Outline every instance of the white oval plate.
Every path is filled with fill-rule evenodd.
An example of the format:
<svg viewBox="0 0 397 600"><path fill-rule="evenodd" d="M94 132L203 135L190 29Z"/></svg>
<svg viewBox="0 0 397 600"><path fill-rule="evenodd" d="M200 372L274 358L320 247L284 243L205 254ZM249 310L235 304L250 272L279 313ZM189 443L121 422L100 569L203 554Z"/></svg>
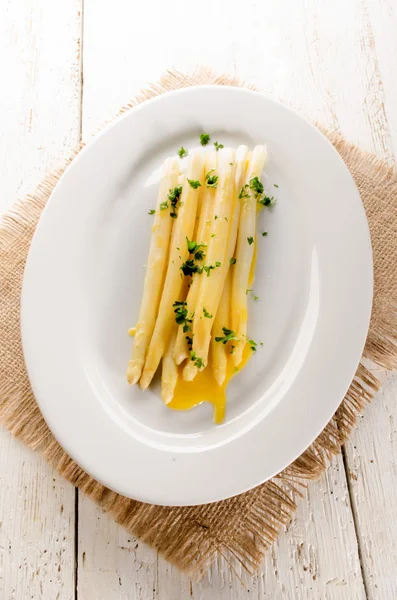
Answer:
<svg viewBox="0 0 397 600"><path fill-rule="evenodd" d="M38 225L27 261L22 298L22 329L24 354L33 390L46 421L61 445L86 471L108 487L141 501L167 505L188 505L206 503L232 496L254 487L282 470L306 449L331 418L347 390L358 365L368 329L372 297L372 254L366 218L355 184L338 154L318 130L289 110L255 92L233 88L209 86L181 90L147 101L110 125L81 151L58 183ZM229 387L226 421L221 425L213 425L211 405L204 404L188 412L174 412L162 404L157 387L143 392L126 384L125 373L132 343L126 332L137 320L153 217L147 211L155 206L161 162L181 147L197 146L199 133L205 131L224 145L267 143L270 160L266 170L267 193L279 199L276 208L262 213L259 231L268 230L268 237L260 236L255 291L260 300L250 302L249 335L264 344Z"/></svg>

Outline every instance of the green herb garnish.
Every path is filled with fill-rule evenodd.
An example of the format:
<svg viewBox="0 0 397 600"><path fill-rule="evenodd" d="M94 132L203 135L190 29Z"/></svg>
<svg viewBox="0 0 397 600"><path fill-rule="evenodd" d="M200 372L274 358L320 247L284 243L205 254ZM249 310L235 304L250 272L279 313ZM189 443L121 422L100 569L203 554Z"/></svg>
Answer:
<svg viewBox="0 0 397 600"><path fill-rule="evenodd" d="M196 248L197 250L198 245L196 241L190 241L186 235L186 239L188 251L190 254L195 252Z"/></svg>
<svg viewBox="0 0 397 600"><path fill-rule="evenodd" d="M154 209L150 209L152 210L149 210L148 214L151 215L155 214L156 210Z"/></svg>
<svg viewBox="0 0 397 600"><path fill-rule="evenodd" d="M160 205L160 210L164 210L168 208L168 202L167 200L163 202Z"/></svg>
<svg viewBox="0 0 397 600"><path fill-rule="evenodd" d="M208 187L217 188L218 180L218 176L216 175L211 175L212 172L214 172L214 169L212 169L205 175L206 185L208 189Z"/></svg>
<svg viewBox="0 0 397 600"><path fill-rule="evenodd" d="M242 187L239 193L239 199L249 198L250 196L250 195L247 190L248 186L248 184L246 184L246 185Z"/></svg>
<svg viewBox="0 0 397 600"><path fill-rule="evenodd" d="M186 333L191 330L192 317L188 319L188 311L186 307L187 303L184 301L176 301L173 305L175 316L175 320L177 324L183 326L183 332Z"/></svg>
<svg viewBox="0 0 397 600"><path fill-rule="evenodd" d="M224 336L219 336L215 337L215 341L217 342L221 342L224 344L232 340L238 341L238 339L236 336L235 332L223 326L222 330L224 334Z"/></svg>
<svg viewBox="0 0 397 600"><path fill-rule="evenodd" d="M222 264L218 261L215 262L215 267L220 267L221 265Z"/></svg>
<svg viewBox="0 0 397 600"><path fill-rule="evenodd" d="M191 259L189 259L184 262L180 268L185 276L191 276L195 273L202 273L202 268L198 265Z"/></svg>
<svg viewBox="0 0 397 600"><path fill-rule="evenodd" d="M204 267L203 265L203 270L207 273L207 277L211 276L210 275L210 271L214 269L215 269L214 265L205 265Z"/></svg>
<svg viewBox="0 0 397 600"><path fill-rule="evenodd" d="M253 190L255 194L255 198L259 198L263 193L264 191L264 187L258 177L255 177L251 179L249 183L249 187Z"/></svg>
<svg viewBox="0 0 397 600"><path fill-rule="evenodd" d="M169 215L173 218L177 218L177 213L176 211L177 207L177 203L180 198L182 191L182 186L177 186L174 188L169 190L168 199L169 199L171 203L172 210Z"/></svg>
<svg viewBox="0 0 397 600"><path fill-rule="evenodd" d="M246 289L246 294L249 295L247 294L253 291L253 289L252 289Z"/></svg>
<svg viewBox="0 0 397 600"><path fill-rule="evenodd" d="M206 318L211 318L214 316L212 315L207 311L205 307L203 307L203 313Z"/></svg>
<svg viewBox="0 0 397 600"><path fill-rule="evenodd" d="M247 339L248 344L249 342L250 347L253 352L256 352L257 348L257 344L254 340L250 339Z"/></svg>
<svg viewBox="0 0 397 600"><path fill-rule="evenodd" d="M183 146L179 149L178 154L180 158L182 158L188 155L188 153L186 149Z"/></svg>
<svg viewBox="0 0 397 600"><path fill-rule="evenodd" d="M186 237L188 251L189 253L194 255L195 259L202 261L205 256L205 255L202 249L206 247L206 244L200 244L195 241L191 241Z"/></svg>
<svg viewBox="0 0 397 600"><path fill-rule="evenodd" d="M236 262L236 257L235 259L234 257L230 259L230 265L232 265L236 264L237 260Z"/></svg>
<svg viewBox="0 0 397 600"><path fill-rule="evenodd" d="M201 261L204 259L205 255L205 254L202 249L198 249L195 253L195 259ZM203 247L206 245L202 245Z"/></svg>
<svg viewBox="0 0 397 600"><path fill-rule="evenodd" d="M199 369L205 366L202 358L196 356L196 354L192 349L190 352L190 357L191 361L193 361L195 366Z"/></svg>
<svg viewBox="0 0 397 600"><path fill-rule="evenodd" d="M191 180L187 178L187 180L190 186L194 189L196 189L201 186L201 183L197 180Z"/></svg>
<svg viewBox="0 0 397 600"><path fill-rule="evenodd" d="M214 143L214 144L216 151L220 151L219 150L224 148L224 145L223 144L219 144L216 140Z"/></svg>
<svg viewBox="0 0 397 600"><path fill-rule="evenodd" d="M203 146L207 145L210 140L210 135L207 133L204 133L200 134L200 144Z"/></svg>
<svg viewBox="0 0 397 600"><path fill-rule="evenodd" d="M277 188L279 187L279 185L274 183L274 187Z"/></svg>
<svg viewBox="0 0 397 600"><path fill-rule="evenodd" d="M264 237L268 235L268 232L264 231L266 232L262 232L262 236L264 236Z"/></svg>
<svg viewBox="0 0 397 600"><path fill-rule="evenodd" d="M249 244L250 245L254 243L254 238L252 237L247 237L247 240Z"/></svg>
<svg viewBox="0 0 397 600"><path fill-rule="evenodd" d="M274 197L269 197L265 195L264 197L257 201L265 207L271 207L275 205L277 201Z"/></svg>

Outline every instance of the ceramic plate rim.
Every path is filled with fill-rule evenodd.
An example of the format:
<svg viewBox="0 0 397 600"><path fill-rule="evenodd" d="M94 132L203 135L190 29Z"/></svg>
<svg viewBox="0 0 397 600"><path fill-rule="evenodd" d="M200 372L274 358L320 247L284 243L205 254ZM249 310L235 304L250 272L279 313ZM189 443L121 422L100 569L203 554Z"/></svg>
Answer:
<svg viewBox="0 0 397 600"><path fill-rule="evenodd" d="M363 206L352 178L349 174L353 187L349 191L355 198L357 214L361 222L356 242L365 255L366 271L363 275L363 295L361 314L361 331L355 344L355 351L349 359L349 369L351 376L347 386L345 376L337 399L324 409L324 421L321 425L311 429L293 449L287 462L267 471L262 478L256 476L249 485L233 482L225 485L221 493L212 494L210 489L196 494L197 500L190 494L188 501L177 492L177 496L168 493L166 494L127 489L123 485L102 477L101 469L97 464L93 467L92 458L75 454L73 440L63 437L62 428L50 404L51 398L46 397L45 384L37 378L37 358L35 354L35 342L31 333L32 325L37 307L37 292L34 287L35 276L41 269L38 249L47 233L51 221L57 210L56 200L66 180L63 174L52 193L34 234L26 265L22 291L21 316L22 343L26 366L33 391L45 420L62 446L71 457L96 479L105 485L125 495L144 502L168 505L185 505L204 504L237 495L259 485L281 471L307 449L330 419L345 395L359 363L367 335L371 313L373 286L372 263L372 252L368 227ZM156 107L172 98L189 95L193 96L207 93L224 94L228 96L242 96L247 95L262 99L264 106L281 109L299 121L304 121L309 128L317 133L320 145L325 143L331 149L335 159L333 163L336 170L342 166L348 174L346 166L337 152L324 135L310 123L288 108L266 97L258 92L230 86L205 85L186 88L166 93L146 101L111 122L81 150L66 172L70 178L76 168L103 136L110 136L113 130L120 127L128 119L140 119L143 112L156 111Z"/></svg>

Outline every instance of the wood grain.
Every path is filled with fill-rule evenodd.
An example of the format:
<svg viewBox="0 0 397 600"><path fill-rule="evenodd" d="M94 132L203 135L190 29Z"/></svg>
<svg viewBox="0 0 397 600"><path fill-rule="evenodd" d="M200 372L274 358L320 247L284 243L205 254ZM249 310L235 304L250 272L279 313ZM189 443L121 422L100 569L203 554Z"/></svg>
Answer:
<svg viewBox="0 0 397 600"><path fill-rule="evenodd" d="M244 6L225 0L201 0L199 12L182 0L134 5L126 0L84 0L84 41L82 45L82 0L49 3L44 0L5 0L0 7L0 55L8 57L2 66L6 83L0 97L0 210L33 187L48 168L53 168L78 140L81 128L86 139L143 87L160 76L167 67L190 70L200 63L241 76L308 118L338 131L363 147L393 161L397 144L397 90L395 73L397 9L393 0L307 0L276 3L248 0ZM344 459L338 457L322 480L309 486L307 501L302 501L293 522L264 561L262 572L254 577L232 570L221 557L201 583L193 584L150 549L127 534L83 496L78 499L77 579L74 571L75 489L58 479L40 459L0 431L0 480L0 591L4 598L159 599L312 599L389 599L397 596L396 510L396 413L394 409L397 378L390 375L382 392L364 415L351 441L346 445ZM209 44L207 34L212 23L217 26ZM84 91L81 87L81 58L84 65Z"/></svg>
<svg viewBox="0 0 397 600"><path fill-rule="evenodd" d="M179 1L159 6L155 23L150 17L150 5L141 6L139 23L126 21L118 24L116 37L109 32L107 2L86 0L84 18L84 66L83 137L89 136L122 104L171 66L184 70L192 70L199 62L210 63L216 70L233 72L255 84L273 97L283 101L307 116L320 121L328 127L340 128L335 113L335 102L342 104L341 89L329 91L337 82L328 82L328 65L342 56L347 43L340 49L341 35L334 42L329 35L319 36L317 30L320 11L322 26L332 12L327 2L259 4L251 0L246 11L230 11L228 2L222 0L215 6L206 0L187 29L186 5ZM327 477L310 487L308 503L302 502L296 519L286 534L282 535L272 555L266 558L263 573L258 577L251 577L244 573L234 574L224 560L220 559L203 582L195 585L160 558L154 559L149 568L155 572L154 598L309 598L313 597L344 598L348 588L352 598L365 598L355 532L343 462L340 458ZM81 531L81 542L95 572L100 568L99 548L106 548L109 519L103 512L97 512L97 520L102 523L96 530L95 542L90 539L90 530ZM125 550L118 550L118 556L112 555L122 582L120 593L125 593L127 599L136 583L134 574L137 566L134 552L126 563ZM206 24L206 15L211 14L215 20L223 11L228 11L228 21L218 19L219 32L213 46L209 47L201 33ZM96 577L79 569L79 588L92 595L99 594ZM116 577L102 577L101 593L111 595ZM85 522L92 509L80 501L79 522ZM152 597L151 583L142 582L139 589L142 598ZM128 12L127 2L117 1L115 10L124 15ZM181 33L169 44L170 28ZM251 32L242 41L239 31ZM353 28L355 16L352 12L349 26ZM141 60L134 60L143 50L145 57ZM154 36L156 40L155 46L147 42Z"/></svg>
<svg viewBox="0 0 397 600"><path fill-rule="evenodd" d="M17 197L22 197L38 183L48 169L55 167L78 141L80 132L80 57L81 9L80 0L52 4L44 0L6 0L0 4L0 48L2 83L0 98L0 213ZM73 600L75 587L74 550L75 489L56 475L40 457L17 442L5 431L0 430L0 597L6 599L24 600L29 598L40 599Z"/></svg>

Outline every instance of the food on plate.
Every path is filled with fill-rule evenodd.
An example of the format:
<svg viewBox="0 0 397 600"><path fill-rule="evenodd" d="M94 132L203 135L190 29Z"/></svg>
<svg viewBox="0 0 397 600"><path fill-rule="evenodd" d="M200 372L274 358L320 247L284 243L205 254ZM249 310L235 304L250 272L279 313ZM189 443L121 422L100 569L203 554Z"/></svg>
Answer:
<svg viewBox="0 0 397 600"><path fill-rule="evenodd" d="M127 379L130 384L138 383L143 390L150 385L161 362L161 394L163 402L171 408L185 410L204 401L214 404L214 420L219 423L224 419L227 384L237 371L242 370L258 343L248 337L248 297L254 277L257 245L257 215L260 209L274 205L274 199L266 196L261 178L267 156L265 145L258 145L251 152L244 144L235 150L215 141L213 147L187 150L182 146L178 152L179 158L169 158L164 162L156 209L149 212L154 218L141 306L137 324L129 331L134 337L132 355L127 367ZM201 146L208 146L211 136L204 132L200 137Z"/></svg>

